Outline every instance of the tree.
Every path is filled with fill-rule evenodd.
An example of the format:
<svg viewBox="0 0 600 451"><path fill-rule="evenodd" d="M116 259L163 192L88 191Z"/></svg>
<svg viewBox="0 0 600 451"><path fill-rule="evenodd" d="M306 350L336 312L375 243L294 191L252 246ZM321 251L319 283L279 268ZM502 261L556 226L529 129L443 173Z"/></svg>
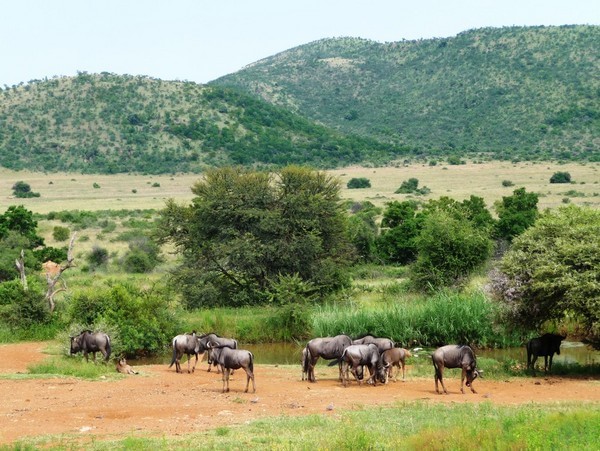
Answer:
<svg viewBox="0 0 600 451"><path fill-rule="evenodd" d="M182 254L184 262L176 272L175 279L181 288L188 307L212 305L241 305L265 302L270 285L280 276L297 274L301 280L311 283L317 293L324 295L347 286L349 282L343 268L347 263L351 250L346 233L346 216L339 199L339 181L323 172L292 166L273 174L229 167L211 170L191 189L196 196L190 206L181 206L170 200L160 215L157 237L159 243L172 242Z"/></svg>
<svg viewBox="0 0 600 451"><path fill-rule="evenodd" d="M538 195L534 193L527 193L525 188L520 188L513 191L513 195L502 198L501 202L497 202L495 205L498 216L498 221L496 227L496 233L499 238L503 238L510 241L515 237L521 234L535 222L538 216L538 211L537 207L538 199Z"/></svg>
<svg viewBox="0 0 600 451"><path fill-rule="evenodd" d="M377 240L377 248L380 256L385 262L394 263L407 264L411 262L416 258L417 250L415 240L421 230L423 217L418 215L418 204L413 201L406 201L402 202L395 201L388 203L381 224L382 231L380 236Z"/></svg>
<svg viewBox="0 0 600 451"><path fill-rule="evenodd" d="M447 286L459 285L463 280L475 270L483 265L492 254L493 244L487 231L475 227L472 222L465 218L458 219L448 212L442 210L432 212L425 217L422 230L416 240L417 258L412 268L412 280L417 288L427 290Z"/></svg>
<svg viewBox="0 0 600 451"><path fill-rule="evenodd" d="M571 205L559 209L544 212L534 225L514 240L510 248L501 261L499 271L492 280L494 290L509 308L509 317L516 324L531 328L539 328L547 321L559 321L567 316L575 316L584 327L588 339L594 343L596 347L600 347L600 211Z"/></svg>

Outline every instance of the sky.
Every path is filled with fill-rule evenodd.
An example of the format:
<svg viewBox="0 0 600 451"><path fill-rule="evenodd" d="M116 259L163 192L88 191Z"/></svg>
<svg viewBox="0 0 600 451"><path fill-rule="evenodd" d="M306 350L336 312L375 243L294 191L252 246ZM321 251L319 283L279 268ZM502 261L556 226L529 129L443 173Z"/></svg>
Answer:
<svg viewBox="0 0 600 451"><path fill-rule="evenodd" d="M321 39L346 36L363 38L384 42L454 36L462 31L485 27L581 24L600 25L600 0L265 0L9 0L2 3L0 11L0 87L10 86L31 80L74 75L78 72L141 75L168 80L183 80L205 83L238 70L251 63L297 46Z"/></svg>

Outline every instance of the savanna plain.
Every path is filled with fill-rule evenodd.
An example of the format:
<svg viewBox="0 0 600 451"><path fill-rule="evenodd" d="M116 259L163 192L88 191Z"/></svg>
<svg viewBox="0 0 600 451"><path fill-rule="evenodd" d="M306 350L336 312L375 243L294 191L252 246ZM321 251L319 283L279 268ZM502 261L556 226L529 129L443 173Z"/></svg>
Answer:
<svg viewBox="0 0 600 451"><path fill-rule="evenodd" d="M460 394L460 372L451 369L444 375L450 395L435 394L432 365L426 353L408 360L406 380L376 386L352 384L345 388L337 379L337 368L319 363L314 384L301 380L300 365L256 364L256 393L244 393L245 375L240 369L232 376L230 393L222 393L222 377L200 362L193 374L178 374L166 364L136 365L137 375L118 375L112 366L69 359L68 365L88 365L92 370L88 377L64 376L64 372L40 371L40 367L63 358L65 344L52 341L0 344L0 446L7 449L182 449L468 449L598 449L597 438L600 434L600 375L596 372L556 372L534 376L522 370L522 361L501 362L481 358L486 377L474 383L477 393ZM520 186L539 194L539 210L569 203L600 207L600 164L512 163L508 162L470 163L462 165L402 165L380 168L351 167L330 172L340 177L343 198L384 206L387 201L407 199L407 195L393 193L405 179L416 178L432 192L416 199L436 199L444 195L459 200L475 195L485 198L488 207ZM69 210L160 210L168 197L187 204L194 197L190 189L200 175L125 175L39 174L0 171L0 208L3 212L9 205L22 205L37 214ZM110 239L119 229L109 232L91 228L78 233L88 238L75 244L76 259L98 242L114 253L122 252L121 244ZM40 198L12 199L11 186L20 179L30 184ZM368 177L372 188L348 190L345 184L353 177ZM40 221L39 228L48 245L55 245L51 230L58 222ZM570 172L572 184L549 184L549 179L556 170ZM77 283L77 276L69 284Z"/></svg>

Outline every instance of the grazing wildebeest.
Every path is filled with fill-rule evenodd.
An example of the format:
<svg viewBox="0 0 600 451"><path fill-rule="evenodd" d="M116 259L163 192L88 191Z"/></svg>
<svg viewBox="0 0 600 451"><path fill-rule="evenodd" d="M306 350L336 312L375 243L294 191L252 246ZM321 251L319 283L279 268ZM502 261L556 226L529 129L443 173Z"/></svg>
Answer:
<svg viewBox="0 0 600 451"><path fill-rule="evenodd" d="M482 376L482 372L476 368L476 359L473 351L468 345L447 345L439 348L432 353L432 360L435 371L435 389L439 395L438 380L441 383L444 393L448 394L443 381L443 372L444 368L462 368L461 383L461 392L464 394L463 384L466 376L466 386L470 388L473 393L476 393L473 387L472 383L478 376Z"/></svg>
<svg viewBox="0 0 600 451"><path fill-rule="evenodd" d="M116 371L123 374L138 374L138 372L134 370L131 366L127 364L126 360L123 356L122 358L120 358L116 366Z"/></svg>
<svg viewBox="0 0 600 451"><path fill-rule="evenodd" d="M348 373L350 368L355 378L360 385L362 380L359 377L358 369L363 366L367 366L370 376L367 382L376 386L378 380L385 383L385 374L388 368L383 366L377 346L372 343L367 344L351 345L345 348L341 357L342 374L343 380L343 385L346 386L349 379Z"/></svg>
<svg viewBox="0 0 600 451"><path fill-rule="evenodd" d="M238 344L237 340L231 338L221 337L214 333L209 333L199 336L201 346L208 350L207 354L208 356L207 360L208 366L207 372L211 372L211 366L217 366L217 365L212 356L211 350L207 347L208 342L212 342L219 346L225 346L229 347L233 349L237 349ZM217 372L219 372L219 368L217 367Z"/></svg>
<svg viewBox="0 0 600 451"><path fill-rule="evenodd" d="M314 368L320 356L321 358L328 360L336 359L338 362L345 348L353 344L350 337L346 335L338 335L334 337L323 337L315 338L309 341L306 346L307 356L303 363L305 365L304 370L308 375L308 380L311 382L317 382L314 373ZM340 363L340 372L339 377L342 381L341 367Z"/></svg>
<svg viewBox="0 0 600 451"><path fill-rule="evenodd" d="M377 345L379 352L382 353L387 350L395 347L394 343L391 339L387 338L379 338L372 335L363 335L353 340L352 344L356 345L361 344L373 344Z"/></svg>
<svg viewBox="0 0 600 451"><path fill-rule="evenodd" d="M247 377L245 392L248 392L249 382L251 378L253 385L253 394L256 389L255 384L255 380L253 372L253 364L254 356L249 350L233 349L227 346L223 346L209 341L207 344L208 348L211 349L213 360L221 367L223 383L223 392L229 392L229 377L232 370L242 368L245 370Z"/></svg>
<svg viewBox="0 0 600 451"><path fill-rule="evenodd" d="M195 367L198 361L198 355L203 353L207 350L201 343L194 330L191 334L182 334L173 338L172 343L173 353L172 360L169 366L170 369L175 364L177 373L182 373L180 362L180 360L185 353L187 355L188 363L188 373L192 373L195 371ZM193 354L195 357L195 362L190 372L190 361Z"/></svg>
<svg viewBox="0 0 600 451"><path fill-rule="evenodd" d="M560 355L560 348L561 342L567 337L556 334L547 333L539 337L529 340L526 346L527 354L527 368L533 368L535 374L535 362L539 356L544 356L544 371L550 371L554 354Z"/></svg>
<svg viewBox="0 0 600 451"><path fill-rule="evenodd" d="M101 332L93 333L89 330L84 330L78 335L70 338L71 342L70 345L70 355L83 351L86 361L89 361L88 357L88 353L92 352L94 363L96 360L96 352L101 352L105 361L109 361L111 350L110 337L105 333Z"/></svg>
<svg viewBox="0 0 600 451"><path fill-rule="evenodd" d="M410 352L403 348L393 348L384 351L381 356L382 364L388 367L388 371L386 374L385 383L388 383L388 378L392 378L393 368L394 366L398 366L398 370L394 379L396 381L401 368L403 376L402 380L405 381L405 359L412 356Z"/></svg>

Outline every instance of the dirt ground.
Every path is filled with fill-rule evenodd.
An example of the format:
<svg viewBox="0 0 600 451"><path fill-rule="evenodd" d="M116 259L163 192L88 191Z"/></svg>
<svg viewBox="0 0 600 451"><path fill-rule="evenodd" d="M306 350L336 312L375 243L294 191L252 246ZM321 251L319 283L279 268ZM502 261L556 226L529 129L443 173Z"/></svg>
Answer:
<svg viewBox="0 0 600 451"><path fill-rule="evenodd" d="M116 380L86 381L73 378L50 378L34 379L0 378L0 443L6 444L27 436L54 434L91 435L100 440L128 436L172 436L245 422L269 416L321 414L336 415L345 410L366 406L387 405L406 400L426 400L430 402L476 402L488 401L501 404L520 404L533 402L600 401L600 378L574 379L554 377L519 378L504 381L476 380L477 394L461 394L458 370L450 371L445 379L450 395L437 395L434 391L433 373L431 378L411 378L409 367L406 382L392 382L384 386L351 385L345 389L337 380L337 368L318 365L316 373L318 381L314 384L301 381L300 366L256 365L255 370L257 393L244 393L245 373L237 370L230 382L231 392L223 394L221 376L207 370L204 362L193 374L179 374L165 365L137 366L140 373ZM47 343L23 343L12 345L0 345L0 375L26 373L28 365L48 357L43 352Z"/></svg>

